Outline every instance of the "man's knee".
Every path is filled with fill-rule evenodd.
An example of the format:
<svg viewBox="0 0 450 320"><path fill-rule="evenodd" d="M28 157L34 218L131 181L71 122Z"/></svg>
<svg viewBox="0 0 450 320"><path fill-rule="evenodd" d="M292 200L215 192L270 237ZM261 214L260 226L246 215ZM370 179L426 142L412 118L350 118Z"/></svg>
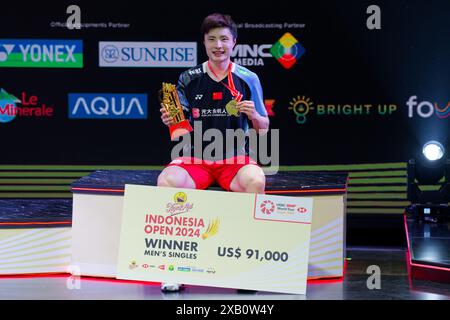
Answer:
<svg viewBox="0 0 450 320"><path fill-rule="evenodd" d="M158 177L157 182L157 186L169 187L180 188L195 188L195 184L187 172L187 171L182 168L172 166L164 169Z"/></svg>
<svg viewBox="0 0 450 320"><path fill-rule="evenodd" d="M165 168L158 177L157 184L158 186L171 187L180 187L183 185L184 181L183 172L177 172L177 170L172 168Z"/></svg>
<svg viewBox="0 0 450 320"><path fill-rule="evenodd" d="M171 187L178 187L179 181L179 179L175 174L171 173L166 173L164 174L160 174L158 178L157 184L158 186Z"/></svg>
<svg viewBox="0 0 450 320"><path fill-rule="evenodd" d="M264 193L265 187L265 179L264 175L253 175L247 178L247 182L245 186L245 192L262 193Z"/></svg>

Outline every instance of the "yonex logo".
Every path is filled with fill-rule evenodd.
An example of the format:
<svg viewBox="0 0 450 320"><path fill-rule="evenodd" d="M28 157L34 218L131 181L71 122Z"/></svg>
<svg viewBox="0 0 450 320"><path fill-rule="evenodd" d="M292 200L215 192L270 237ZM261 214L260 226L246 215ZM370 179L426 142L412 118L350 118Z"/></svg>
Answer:
<svg viewBox="0 0 450 320"><path fill-rule="evenodd" d="M202 94L198 94L195 96L195 100L201 100L203 96Z"/></svg>
<svg viewBox="0 0 450 320"><path fill-rule="evenodd" d="M187 72L191 75L202 74L202 70L201 68L197 68L195 69L190 70Z"/></svg>
<svg viewBox="0 0 450 320"><path fill-rule="evenodd" d="M4 44L0 46L0 62L3 62L7 60L9 55L13 50L14 48L14 44Z"/></svg>
<svg viewBox="0 0 450 320"><path fill-rule="evenodd" d="M271 54L276 58L285 69L290 69L299 59L305 52L304 48L293 35L289 33L285 33L272 47L270 50Z"/></svg>
<svg viewBox="0 0 450 320"><path fill-rule="evenodd" d="M49 67L54 68L83 68L83 44L81 40L64 40L28 39L0 39L0 67L32 67L45 68Z"/></svg>

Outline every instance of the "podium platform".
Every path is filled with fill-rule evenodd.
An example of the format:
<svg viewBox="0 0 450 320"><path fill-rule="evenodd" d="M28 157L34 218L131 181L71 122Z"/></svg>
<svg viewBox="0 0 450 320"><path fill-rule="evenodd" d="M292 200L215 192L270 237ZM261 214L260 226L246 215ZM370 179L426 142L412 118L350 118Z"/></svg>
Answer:
<svg viewBox="0 0 450 320"><path fill-rule="evenodd" d="M71 264L84 276L107 277L115 278L120 236L121 216L123 201L124 189L126 184L144 185L155 186L160 170L99 170L74 182L71 189L73 194L72 249L72 259ZM308 279L317 279L338 278L344 275L346 214L347 173L340 173L290 171L266 176L266 194L301 197L305 196L314 198L314 211L311 232L310 252L308 272ZM218 187L212 187L213 190L222 190Z"/></svg>
<svg viewBox="0 0 450 320"><path fill-rule="evenodd" d="M58 199L50 199L46 200L40 199L5 199L0 201L0 275L10 275L52 273L65 273L70 263L71 257L72 200Z"/></svg>
<svg viewBox="0 0 450 320"><path fill-rule="evenodd" d="M408 270L411 278L419 280L426 280L450 283L450 225L449 221L437 222L418 221L410 212L406 211L404 215L405 229L407 239L408 251Z"/></svg>

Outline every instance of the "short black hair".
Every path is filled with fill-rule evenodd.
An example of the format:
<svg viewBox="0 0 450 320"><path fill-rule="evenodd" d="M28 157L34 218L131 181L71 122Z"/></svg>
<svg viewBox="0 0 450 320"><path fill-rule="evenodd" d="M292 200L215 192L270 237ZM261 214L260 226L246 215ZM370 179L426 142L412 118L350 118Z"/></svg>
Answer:
<svg viewBox="0 0 450 320"><path fill-rule="evenodd" d="M208 33L211 29L218 28L228 28L235 39L237 38L237 27L236 23L232 20L231 16L219 13L209 14L204 20L201 26L201 31L203 36Z"/></svg>

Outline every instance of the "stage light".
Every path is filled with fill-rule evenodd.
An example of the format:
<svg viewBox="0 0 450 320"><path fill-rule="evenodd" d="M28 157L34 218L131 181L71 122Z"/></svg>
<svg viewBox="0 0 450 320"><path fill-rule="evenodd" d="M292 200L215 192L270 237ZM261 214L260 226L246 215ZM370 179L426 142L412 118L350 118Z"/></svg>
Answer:
<svg viewBox="0 0 450 320"><path fill-rule="evenodd" d="M432 141L427 142L423 147L422 152L426 159L430 161L434 161L439 160L444 156L445 152L445 150L442 144L437 141L432 140Z"/></svg>
<svg viewBox="0 0 450 320"><path fill-rule="evenodd" d="M421 152L416 159L410 159L407 168L407 197L411 204L407 209L419 220L424 221L436 222L444 219L448 219L450 215L449 205L450 199L450 160L446 157L444 145L436 140L432 140L424 144Z"/></svg>

